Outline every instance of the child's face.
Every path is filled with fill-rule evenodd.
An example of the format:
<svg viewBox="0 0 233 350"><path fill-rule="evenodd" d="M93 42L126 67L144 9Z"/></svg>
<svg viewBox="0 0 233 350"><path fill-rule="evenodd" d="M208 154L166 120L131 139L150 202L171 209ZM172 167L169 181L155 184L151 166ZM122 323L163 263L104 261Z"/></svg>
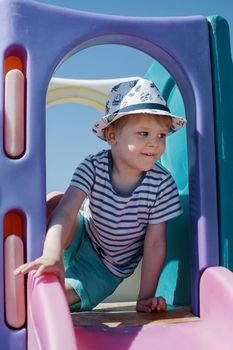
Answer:
<svg viewBox="0 0 233 350"><path fill-rule="evenodd" d="M156 116L142 114L140 115L136 115L125 117L127 120L123 127L112 127L113 138L112 142L108 142L112 145L113 156L115 161L120 162L120 164L126 167L134 169L140 172L146 171L152 168L156 160L158 160L164 152L166 143L166 137L168 134L168 128L165 123L161 123Z"/></svg>

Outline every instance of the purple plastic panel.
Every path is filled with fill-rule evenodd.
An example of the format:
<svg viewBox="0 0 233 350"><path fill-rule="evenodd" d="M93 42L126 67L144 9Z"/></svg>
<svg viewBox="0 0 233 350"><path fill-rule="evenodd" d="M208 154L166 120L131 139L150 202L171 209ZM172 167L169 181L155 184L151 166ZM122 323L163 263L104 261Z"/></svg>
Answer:
<svg viewBox="0 0 233 350"><path fill-rule="evenodd" d="M145 52L163 64L176 81L184 100L188 122L187 130L188 134L189 176L191 223L193 306L193 312L198 312L198 292L200 275L205 267L218 265L218 238L215 167L215 155L210 57L209 40L207 20L203 17L153 18L138 18L120 17L74 11L41 4L28 0L0 0L0 19L1 27L0 36L1 58L0 73L1 79L0 90L3 97L3 62L6 53L21 54L20 46L26 51L27 103L27 120L26 153L21 159L13 160L6 157L1 142L0 155L0 218L2 227L3 216L10 208L19 209L27 215L27 259L30 260L40 255L46 227L45 220L45 101L48 84L55 68L68 56L89 46L103 44L124 44ZM3 267L1 262L0 267L0 342L4 344L4 349L26 349L25 330L15 331L8 329L4 322ZM0 239L0 261L3 262L3 241ZM1 135L3 134L1 121ZM1 102L1 113L3 107Z"/></svg>

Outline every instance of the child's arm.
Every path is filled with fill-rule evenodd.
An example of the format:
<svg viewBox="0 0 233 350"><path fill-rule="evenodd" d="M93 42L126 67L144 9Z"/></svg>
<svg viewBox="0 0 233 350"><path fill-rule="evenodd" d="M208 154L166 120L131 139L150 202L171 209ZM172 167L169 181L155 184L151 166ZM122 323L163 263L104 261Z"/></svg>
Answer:
<svg viewBox="0 0 233 350"><path fill-rule="evenodd" d="M138 311L147 312L151 312L155 310L160 311L166 311L166 302L164 298L160 297L156 298L155 295L159 278L163 265L165 259L166 251L166 222L158 224L149 224L147 230L144 243L144 249L142 265L140 289L139 293L136 307Z"/></svg>
<svg viewBox="0 0 233 350"><path fill-rule="evenodd" d="M74 223L77 219L78 212L86 196L84 192L75 187L70 186L65 193L58 205L49 223L48 229L44 244L42 256L31 262L19 266L15 271L16 275L21 273L25 274L31 270L37 269L37 276L38 276L44 273L53 273L57 275L60 281L64 283L64 268L62 258L63 249L69 245L72 237L72 230Z"/></svg>

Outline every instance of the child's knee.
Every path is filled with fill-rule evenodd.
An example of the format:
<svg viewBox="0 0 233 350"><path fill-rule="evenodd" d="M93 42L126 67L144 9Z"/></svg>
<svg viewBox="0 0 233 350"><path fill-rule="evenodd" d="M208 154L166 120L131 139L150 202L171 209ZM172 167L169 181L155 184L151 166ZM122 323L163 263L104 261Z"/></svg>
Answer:
<svg viewBox="0 0 233 350"><path fill-rule="evenodd" d="M67 301L69 305L75 304L80 301L80 297L79 296L72 287L66 280L65 282L65 290Z"/></svg>
<svg viewBox="0 0 233 350"><path fill-rule="evenodd" d="M64 193L56 191L57 192L52 192L48 194L47 194L46 198L47 212L47 223L50 220L55 208L56 208L58 204L62 198Z"/></svg>

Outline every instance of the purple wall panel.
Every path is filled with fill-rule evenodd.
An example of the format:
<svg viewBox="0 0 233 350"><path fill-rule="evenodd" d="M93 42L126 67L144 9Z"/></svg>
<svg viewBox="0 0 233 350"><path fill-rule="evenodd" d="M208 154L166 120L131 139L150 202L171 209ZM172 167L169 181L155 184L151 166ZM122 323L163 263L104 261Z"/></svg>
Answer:
<svg viewBox="0 0 233 350"><path fill-rule="evenodd" d="M27 122L26 153L21 159L13 160L6 157L1 143L0 150L0 223L8 209L17 208L26 213L27 223L27 259L31 260L40 254L46 227L45 218L45 100L48 84L56 66L73 53L89 46L109 43L127 45L145 52L163 64L176 81L184 100L188 122L187 129L188 137L190 206L191 214L192 274L193 294L193 311L198 313L198 294L200 273L208 266L218 266L218 237L217 216L213 111L209 39L207 20L203 17L152 18L139 18L119 17L74 11L41 4L28 0L0 0L0 21L1 25L0 38L1 57L0 74L1 79L0 92L3 97L3 64L6 52L17 53L18 47L23 47L26 53L27 103ZM0 340L5 342L4 349L20 349L26 349L25 331L12 331L4 324L3 264L0 263ZM3 242L1 238L0 261L3 262ZM2 118L0 124L2 136ZM3 106L1 102L1 119Z"/></svg>

